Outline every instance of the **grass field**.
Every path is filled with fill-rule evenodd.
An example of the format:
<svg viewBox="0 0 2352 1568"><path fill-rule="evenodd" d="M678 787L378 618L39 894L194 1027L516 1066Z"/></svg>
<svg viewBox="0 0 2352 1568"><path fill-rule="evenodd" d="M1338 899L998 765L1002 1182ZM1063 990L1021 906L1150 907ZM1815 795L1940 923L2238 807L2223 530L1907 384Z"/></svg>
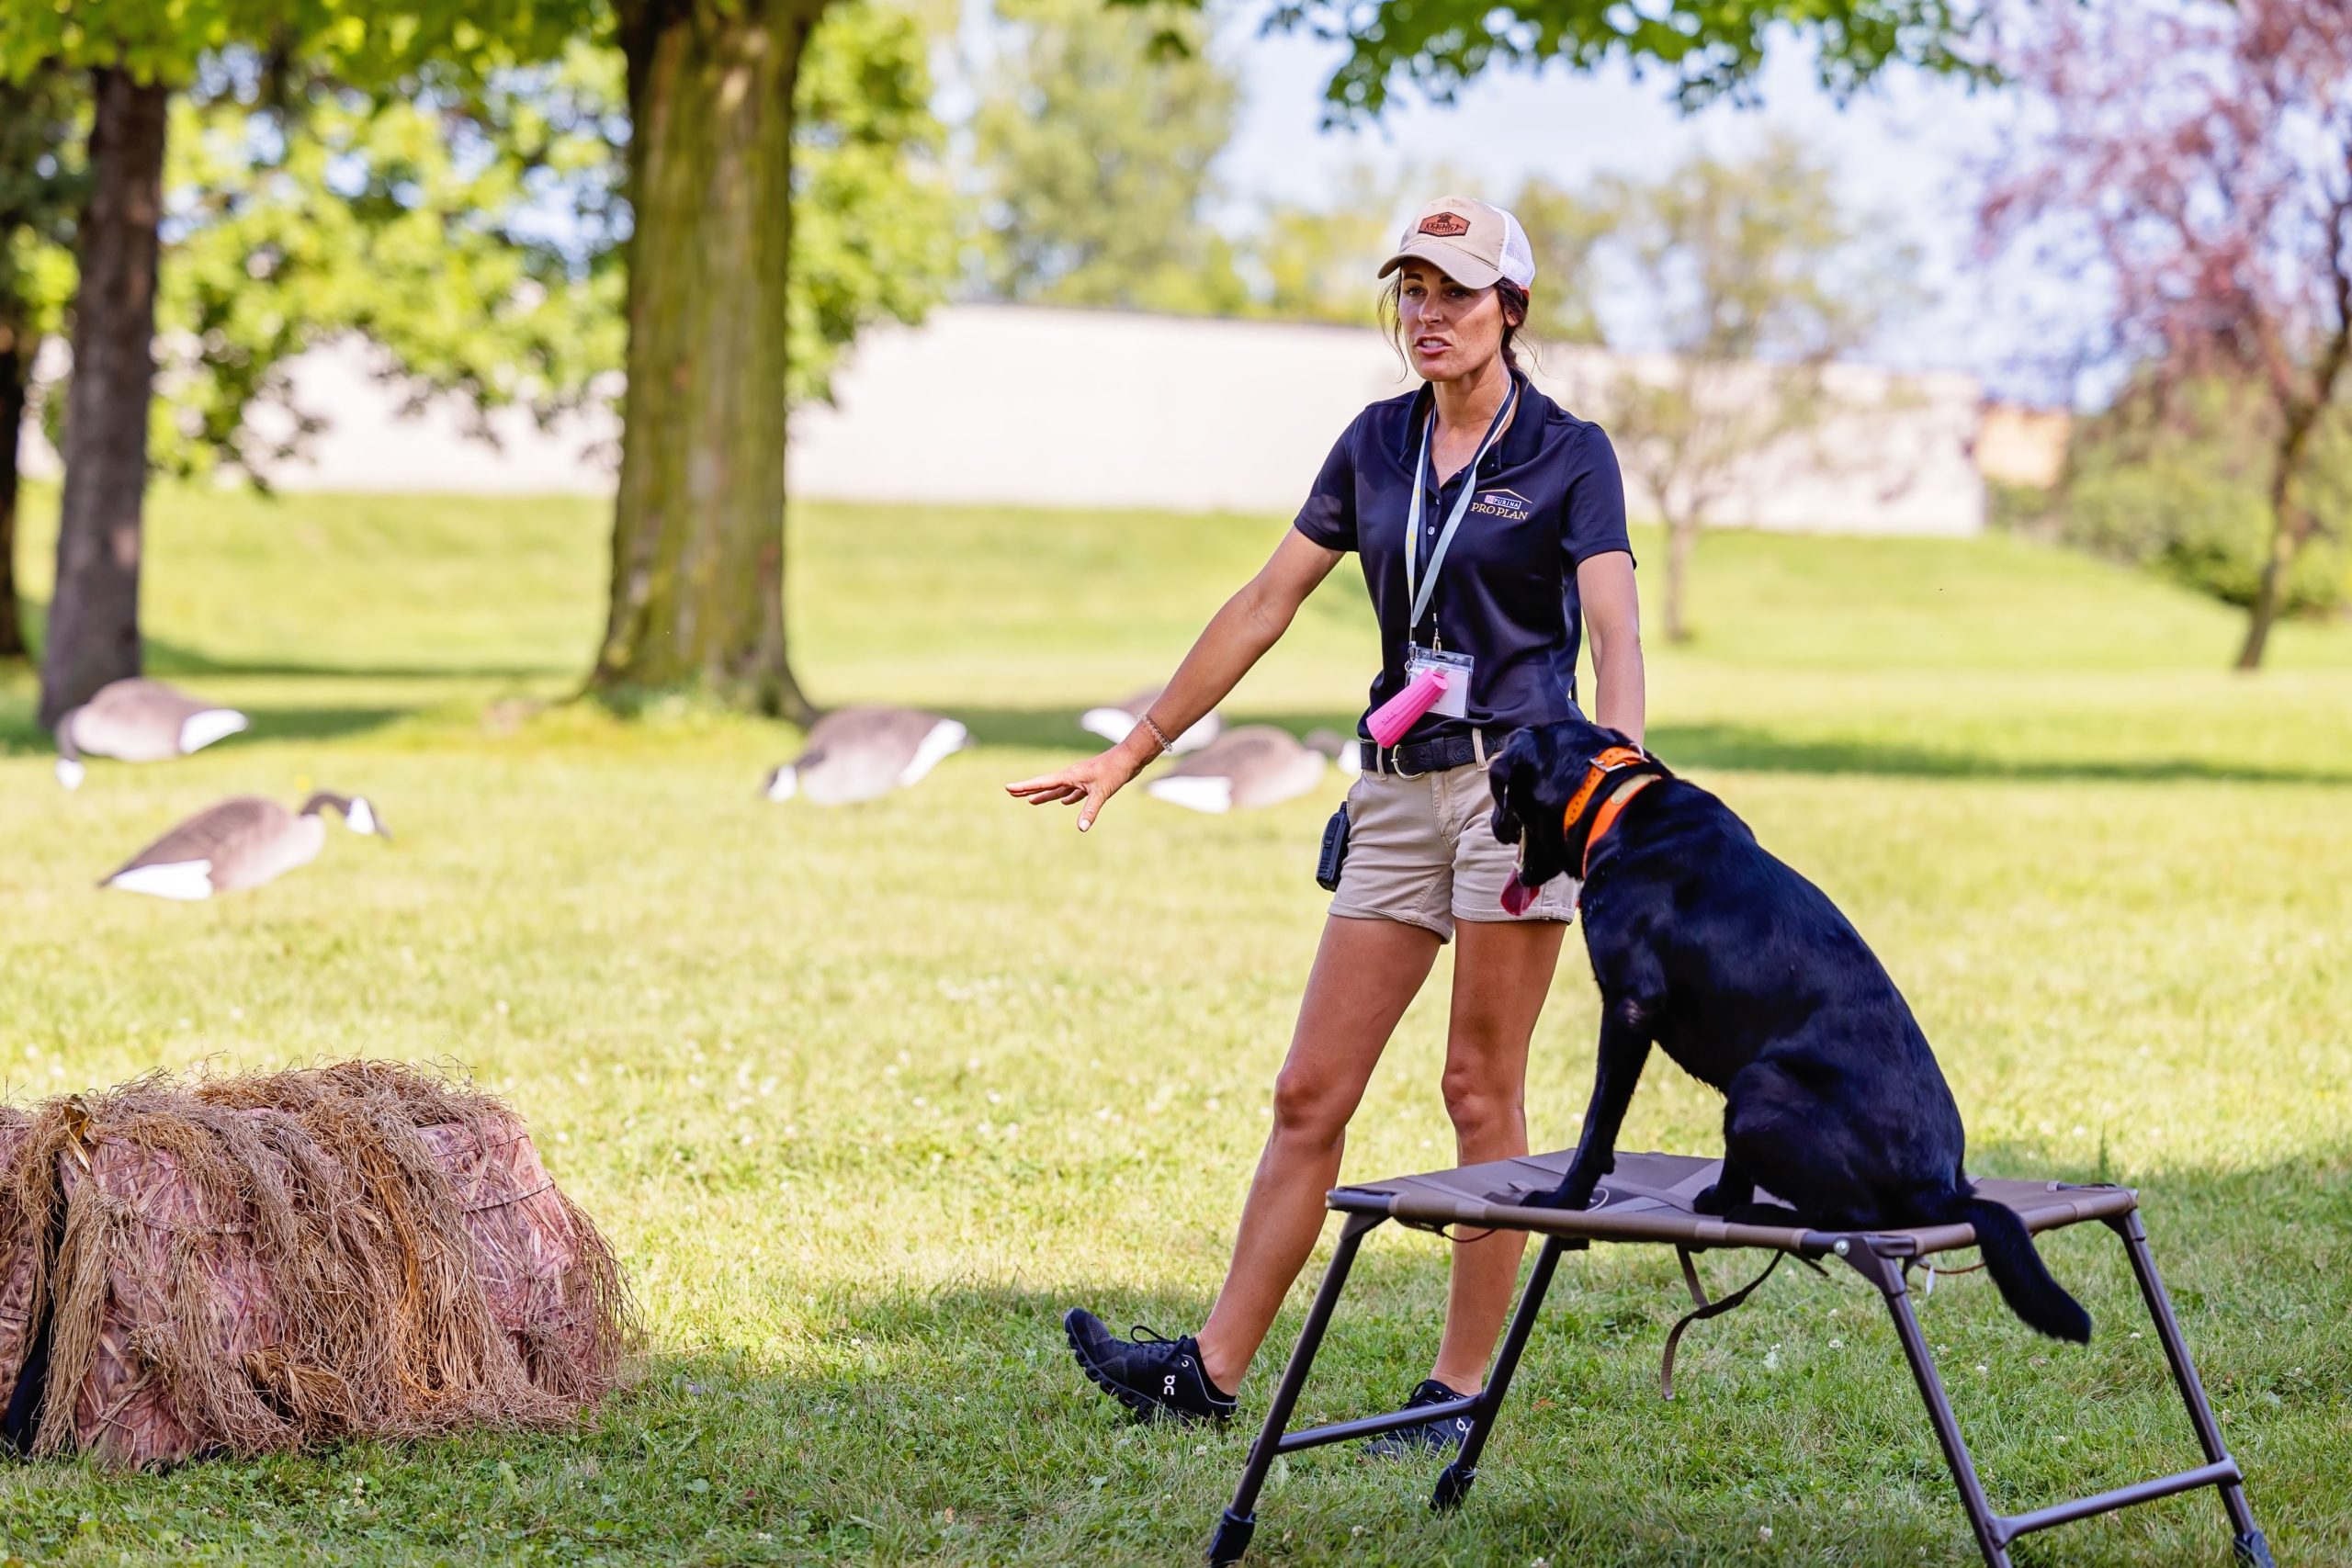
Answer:
<svg viewBox="0 0 2352 1568"><path fill-rule="evenodd" d="M156 670L254 712L254 732L168 768L94 767L77 795L57 791L21 672L0 682L0 1080L20 1099L207 1061L255 1068L352 1054L464 1064L532 1120L552 1168L618 1241L651 1332L641 1379L579 1433L378 1448L123 1479L69 1465L0 1465L0 1556L56 1562L560 1561L1091 1562L1191 1561L1229 1489L1250 1436L1125 1427L1066 1361L1056 1314L1072 1301L1176 1334L1196 1325L1214 1289L1322 912L1309 873L1326 795L1224 820L1123 796L1086 839L996 788L1083 745L1070 714L1158 675L1280 531L1267 520L805 508L791 541L802 672L820 700L919 699L964 716L981 743L908 795L833 814L756 798L790 731L685 707L622 722L562 705L599 629L602 513L593 503L167 494L153 510L148 600ZM1653 742L1844 904L1906 990L1960 1096L1979 1171L2131 1180L2280 1563L2352 1561L2352 628L2288 627L2258 680L2224 674L2236 617L2140 578L2012 541L1826 541L1722 535L1702 547L1695 648L1653 648ZM1973 1550L1882 1312L1858 1280L1783 1270L1747 1310L1692 1331L1671 1405L1656 1396L1657 1350L1683 1301L1670 1258L1620 1250L1569 1259L1469 1506L1442 1520L1424 1509L1430 1474L1329 1450L1285 1463L1260 1512L1267 1562L1965 1564ZM2113 1244L2086 1226L2045 1246L2101 1329L2083 1351L2030 1340L1977 1276L1945 1284L1924 1310L1996 1503L2014 1509L2191 1463L2195 1450ZM334 835L320 863L258 893L192 907L96 893L92 881L175 818L232 790L291 796L308 783L370 795L399 841ZM1443 1247L1425 1236L1379 1232L1303 1411L1331 1417L1394 1404L1423 1372L1442 1305ZM1350 718L1369 674L1370 620L1351 570L1322 592L1229 710L1302 726ZM1453 1163L1437 1090L1442 983L1408 1016L1356 1124L1348 1169L1364 1178ZM2228 1561L2222 1511L2202 1493L2027 1540L2020 1563L2152 1566ZM1568 1142L1589 1080L1594 1000L1573 947L1535 1047L1530 1116L1541 1147ZM1658 1065L1636 1099L1624 1145L1712 1150L1713 1097ZM1305 1289L1243 1399L1261 1415Z"/></svg>

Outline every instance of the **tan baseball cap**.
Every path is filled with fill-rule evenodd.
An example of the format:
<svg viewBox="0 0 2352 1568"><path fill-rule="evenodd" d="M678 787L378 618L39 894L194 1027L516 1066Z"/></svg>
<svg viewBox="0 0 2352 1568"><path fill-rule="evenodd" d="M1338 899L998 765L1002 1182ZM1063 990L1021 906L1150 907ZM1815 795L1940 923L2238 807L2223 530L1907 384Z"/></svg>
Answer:
<svg viewBox="0 0 2352 1568"><path fill-rule="evenodd" d="M1507 210L1476 199L1447 195L1425 206L1401 236L1396 252L1381 268L1378 276L1385 277L1409 259L1422 259L1441 268L1449 277L1469 288L1485 288L1506 277L1523 289L1532 286L1535 271L1532 249L1518 220Z"/></svg>

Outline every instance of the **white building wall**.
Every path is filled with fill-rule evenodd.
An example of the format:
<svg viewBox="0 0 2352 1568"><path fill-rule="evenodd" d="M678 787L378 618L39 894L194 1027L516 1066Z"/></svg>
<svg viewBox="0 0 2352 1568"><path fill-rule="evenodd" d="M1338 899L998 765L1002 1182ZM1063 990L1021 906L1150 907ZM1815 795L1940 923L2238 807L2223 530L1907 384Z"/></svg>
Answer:
<svg viewBox="0 0 2352 1568"><path fill-rule="evenodd" d="M919 328L881 327L865 337L835 379L835 403L797 415L786 472L795 494L836 499L1288 513L1296 507L1333 441L1363 405L1412 385L1385 340L1366 329L967 304L938 310ZM1891 534L1966 534L1983 526L1983 486L1973 462L1981 388L1963 375L1899 377L1863 367L1837 367L1834 391L1853 413L1758 463L1712 520L1725 525ZM403 417L397 390L373 378L365 348L353 344L306 356L293 367L296 403L330 420L306 463L279 469L273 481L290 490L509 493L609 491L616 433L609 416L579 416L546 432L511 411L492 420L499 446L470 439L457 411L442 407ZM1595 350L1555 349L1543 355L1537 381L1573 410L1608 421L1598 400L1626 361ZM1656 509L1629 473L1629 502L1637 517Z"/></svg>

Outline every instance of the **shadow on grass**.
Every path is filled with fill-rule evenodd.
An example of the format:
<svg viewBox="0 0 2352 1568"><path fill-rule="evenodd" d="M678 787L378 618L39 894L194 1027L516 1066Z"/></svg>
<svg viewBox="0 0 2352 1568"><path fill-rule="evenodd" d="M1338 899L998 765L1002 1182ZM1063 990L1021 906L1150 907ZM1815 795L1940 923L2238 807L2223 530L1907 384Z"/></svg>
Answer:
<svg viewBox="0 0 2352 1568"><path fill-rule="evenodd" d="M207 750L227 750L255 740L335 740L377 730L420 711L422 705L415 706L345 706L248 707L251 728L216 743ZM51 754L56 748L51 733L38 725L31 702L0 705L0 758Z"/></svg>
<svg viewBox="0 0 2352 1568"><path fill-rule="evenodd" d="M349 1445L318 1454L191 1465L162 1476L114 1476L77 1464L24 1463L0 1472L0 1544L29 1556L187 1562L205 1547L244 1561L373 1561L387 1551L459 1561L1143 1562L1193 1560L1233 1483L1297 1325L1307 1286L1295 1292L1229 1427L1134 1428L1070 1365L1057 1318L1073 1303L1180 1332L1200 1321L1206 1292L1098 1277L1091 1265L1046 1253L1033 1274L815 1290L798 1327L766 1347L658 1354L581 1429L534 1436L478 1432L435 1442ZM1260 1542L1275 1561L1575 1562L1606 1568L1754 1562L1967 1563L1974 1559L1924 1412L1862 1282L1782 1270L1745 1313L1702 1327L1685 1348L1686 1392L1668 1405L1653 1381L1664 1326L1685 1307L1667 1249L1629 1246L1569 1258L1550 1298L1476 1491L1451 1519L1421 1510L1435 1463L1367 1466L1347 1447L1295 1458L1261 1500ZM2337 1334L2352 1305L2352 1271L2315 1265L2352 1223L2352 1148L2248 1172L2154 1171L2140 1178L2157 1256L2280 1562L2344 1561ZM1996 1365L1989 1382L1957 1375L1954 1396L1998 1502L2050 1499L2189 1462L2188 1427L2139 1310L2120 1248L2094 1223L2045 1241L2052 1266L2100 1317L2090 1349L2050 1351L2007 1319L1980 1278L1951 1281L1924 1311L1933 1335L1962 1346L1947 1371L1980 1357ZM1444 1306L1445 1245L1384 1226L1367 1247L1295 1419L1343 1419L1393 1405L1426 1369ZM2227 1532L2202 1494L2064 1536L2074 1561L2135 1565L2226 1560ZM1985 1168L2032 1173L2030 1154L1992 1149ZM1749 1259L1709 1259L1707 1276L1750 1272ZM2074 1415L2087 1444L2049 1446Z"/></svg>
<svg viewBox="0 0 2352 1568"><path fill-rule="evenodd" d="M1771 773L1950 780L1978 779L2028 782L2147 783L2251 783L2352 785L2352 770L2277 767L2239 761L2164 757L2053 759L2006 757L1863 740L1798 739L1757 726L1667 723L1654 727L1646 739L1657 754L1674 766L1695 771ZM1087 754L1103 743L1079 728L1076 708L949 706L954 716L967 725L977 744ZM1352 734L1358 714L1343 710L1227 711L1227 725L1271 724L1300 736L1318 727Z"/></svg>
<svg viewBox="0 0 2352 1568"><path fill-rule="evenodd" d="M1107 743L1079 727L1079 707L989 707L942 704L943 710L967 725L976 744L1086 754L1102 749ZM1353 733L1359 715L1355 710L1269 712L1226 709L1223 714L1228 728L1248 725L1272 725L1301 737L1318 727L1344 734Z"/></svg>
<svg viewBox="0 0 2352 1568"><path fill-rule="evenodd" d="M341 680L519 681L577 671L571 665L519 661L495 665L345 664L288 660L220 659L169 641L149 638L144 645L146 674L173 681L210 676L314 680L324 683ZM252 728L218 744L227 748L254 740L336 740L379 729L430 706L437 699L423 695L413 704L268 705L244 703ZM12 661L0 668L0 684L11 689L0 696L0 757L50 754L55 748L51 733L37 723L39 664Z"/></svg>
<svg viewBox="0 0 2352 1568"><path fill-rule="evenodd" d="M511 660L498 663L468 664L310 661L278 659L224 658L151 641L147 645L147 672L164 679L210 676L305 679L493 681L578 676L586 667L587 658L572 661Z"/></svg>
<svg viewBox="0 0 2352 1568"><path fill-rule="evenodd" d="M1498 1478L1474 1504L1484 1547L1516 1539L1584 1546L1553 1561L1697 1563L1740 1560L1759 1519L1842 1562L1885 1562L1886 1529L1904 1541L1903 1561L1974 1562L1929 1422L1873 1291L1831 1259L1826 1280L1783 1269L1741 1320L1702 1326L1686 1347L1684 1392L1674 1405L1657 1399L1656 1369L1668 1324L1687 1309L1668 1247L1627 1244L1567 1257L1502 1420ZM2200 1376L2280 1551L2345 1540L2336 1483L2338 1387L2316 1368L2352 1303L2352 1278L2324 1261L2352 1221L2352 1146L2253 1171L2152 1170L2132 1179ZM2086 1222L2039 1238L2052 1269L2092 1307L2099 1327L2089 1351L2051 1346L2015 1323L1981 1273L1917 1308L1941 1349L1942 1371L2000 1502L2058 1501L2199 1463L2191 1427L2117 1237L2103 1223ZM1368 1238L1291 1428L1393 1408L1436 1346L1444 1306L1445 1245L1388 1225ZM1056 1315L1064 1300L1094 1306L1119 1326L1136 1315L1182 1330L1198 1323L1204 1300L1113 1283L1071 1285L1061 1298L1015 1286L868 1303L843 1327L881 1337L968 1344L975 1319L1020 1325L1086 1408L1091 1393L1068 1364ZM1325 1450L1263 1500L1266 1514L1347 1546L1332 1520L1391 1488L1343 1446ZM2209 1540L2219 1562L2230 1538L2211 1495L2201 1490L2113 1562L2174 1562L2173 1527ZM1787 1513L1790 1498L1885 1483L1892 1473L1917 1496L1875 1518ZM1302 1299L1325 1262L1318 1255L1269 1340L1238 1427L1246 1441L1294 1343ZM1975 1163L1987 1172L2087 1180L2098 1177L1997 1145ZM1801 1358L1840 1348L1829 1332L1849 1335L1859 1354L1770 1378L1784 1335ZM1717 1293L1754 1275L1763 1253L1702 1259ZM2070 1411L2109 1445L2069 1453ZM1627 1444L1623 1462L1583 1460L1596 1436L1612 1432L1599 1450ZM1690 1461L1722 1483L1680 1475L1690 1494L1658 1483ZM1565 1443L1577 1458L1572 1475L1544 1468ZM1230 1442L1216 1449L1228 1485L1241 1457ZM1850 1315L1824 1330L1821 1314L1833 1303Z"/></svg>
<svg viewBox="0 0 2352 1568"><path fill-rule="evenodd" d="M574 660L515 660L473 665L413 661L398 663L222 656L151 635L141 637L142 654L147 673L161 678L218 676L266 678L518 680L572 674L585 669L594 649L586 649ZM47 604L36 599L19 601L28 644L34 649L32 666L36 670L45 634Z"/></svg>
<svg viewBox="0 0 2352 1568"><path fill-rule="evenodd" d="M1724 724L1663 725L1653 728L1647 739L1660 756L1681 767L1706 770L1928 778L2113 783L2233 782L2305 784L2352 784L2352 770L2271 766L2232 761L2157 757L2058 759L2016 758L1860 740L1800 740L1758 727Z"/></svg>
<svg viewBox="0 0 2352 1568"><path fill-rule="evenodd" d="M2352 770L2160 756L2057 759L1999 756L1866 740L1798 739L1757 725L1665 723L1653 728L1647 739L1671 765L1696 772L1776 773L1832 776L2066 783L2242 783L2302 785L2352 785ZM573 665L526 663L464 668L415 665L346 666L218 660L151 645L153 672L162 676L213 674L316 679L518 680L577 672ZM1086 755L1104 744L1078 726L1076 706L978 706L949 704L944 708L967 725L977 745ZM250 739L327 741L377 729L430 705L422 700L413 705L253 707ZM28 679L16 701L0 697L0 757L46 753L53 749L50 736L34 722L32 687ZM1228 711L1228 725L1270 724L1301 736L1317 728L1351 734L1358 716L1350 710Z"/></svg>

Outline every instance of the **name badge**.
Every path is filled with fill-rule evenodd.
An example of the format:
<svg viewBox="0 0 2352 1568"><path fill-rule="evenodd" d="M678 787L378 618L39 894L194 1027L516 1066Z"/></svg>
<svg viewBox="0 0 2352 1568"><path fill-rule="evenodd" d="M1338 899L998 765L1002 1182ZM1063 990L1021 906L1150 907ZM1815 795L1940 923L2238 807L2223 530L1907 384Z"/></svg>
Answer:
<svg viewBox="0 0 2352 1568"><path fill-rule="evenodd" d="M1434 668L1445 671L1446 686L1429 712L1453 718L1467 718L1467 699L1476 660L1470 655L1409 645L1406 665L1406 676L1408 682L1425 670Z"/></svg>

